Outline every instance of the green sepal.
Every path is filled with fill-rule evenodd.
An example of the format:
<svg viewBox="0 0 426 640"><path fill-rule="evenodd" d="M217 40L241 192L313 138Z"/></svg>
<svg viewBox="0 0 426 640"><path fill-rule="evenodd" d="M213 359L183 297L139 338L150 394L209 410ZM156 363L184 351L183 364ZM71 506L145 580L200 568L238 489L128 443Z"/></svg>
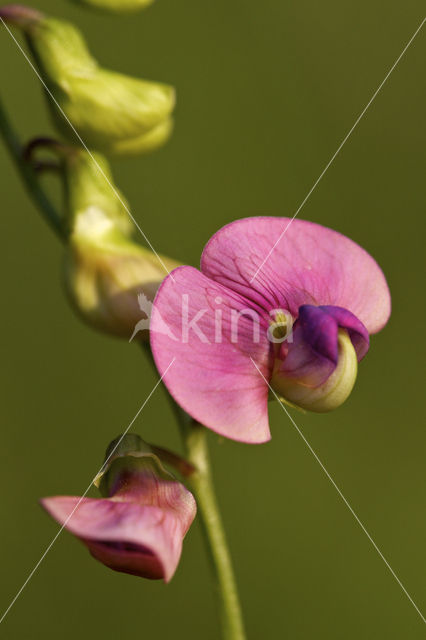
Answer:
<svg viewBox="0 0 426 640"><path fill-rule="evenodd" d="M177 481L173 475L165 469L159 458L153 451L151 447L138 434L127 434L117 438L111 442L106 451L104 464L94 481L95 486L99 489L102 496L106 497L110 495L111 488L115 485L118 477L123 473L146 473L155 477L155 478L167 481Z"/></svg>

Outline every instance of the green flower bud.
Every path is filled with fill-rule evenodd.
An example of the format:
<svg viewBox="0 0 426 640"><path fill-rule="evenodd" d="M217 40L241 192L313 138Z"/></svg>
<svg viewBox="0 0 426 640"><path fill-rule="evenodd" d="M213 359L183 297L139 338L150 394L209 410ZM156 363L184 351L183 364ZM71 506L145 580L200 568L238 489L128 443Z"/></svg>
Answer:
<svg viewBox="0 0 426 640"><path fill-rule="evenodd" d="M291 379L283 376L273 377L273 383L274 388L284 401L292 405L309 411L321 413L330 411L340 406L350 395L356 380L358 367L357 356L348 333L345 329L339 329L338 336L338 362L336 368L330 376L323 384L313 388Z"/></svg>
<svg viewBox="0 0 426 640"><path fill-rule="evenodd" d="M97 154L95 159L103 171L103 176L89 155L83 151L75 151L66 161L66 179L69 208L69 239L66 258L66 288L73 306L83 320L96 329L129 339L135 332L135 327L149 316L152 301L159 286L169 270L174 269L179 263L161 255L161 260L149 250L141 246L133 239L134 227L124 205L112 190L112 177L105 159ZM148 334L145 325L137 337L146 339Z"/></svg>
<svg viewBox="0 0 426 640"><path fill-rule="evenodd" d="M88 209L101 211L125 236L131 236L134 232L135 226L128 212L129 205L125 197L115 185L109 164L103 155L95 152L91 154L81 150L70 148L62 153L65 159L66 179L65 183L69 222L69 228L72 233L81 222L80 216L86 216Z"/></svg>
<svg viewBox="0 0 426 640"><path fill-rule="evenodd" d="M132 473L143 472L148 473L158 480L170 481L174 481L173 475L166 470L153 448L138 435L133 433L130 433L123 436L119 436L109 444L105 454L105 462L102 469L95 479L94 483L104 497L116 492L120 485L123 472L128 475Z"/></svg>
<svg viewBox="0 0 426 640"><path fill-rule="evenodd" d="M24 28L29 45L44 81L66 116L88 147L105 153L132 154L149 151L161 146L168 138L172 129L171 114L175 104L175 91L171 86L134 78L101 68L91 55L81 34L72 24L56 19L40 16L25 23ZM75 143L75 133L49 97L49 104L57 127L66 138Z"/></svg>
<svg viewBox="0 0 426 640"><path fill-rule="evenodd" d="M151 4L155 0L72 0L77 4L112 12L130 12L145 8Z"/></svg>

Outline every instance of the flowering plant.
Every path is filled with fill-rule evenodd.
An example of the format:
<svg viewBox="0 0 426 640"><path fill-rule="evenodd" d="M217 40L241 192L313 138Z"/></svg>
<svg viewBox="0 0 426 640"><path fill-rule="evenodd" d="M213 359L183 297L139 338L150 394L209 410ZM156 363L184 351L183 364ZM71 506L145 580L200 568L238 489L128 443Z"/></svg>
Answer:
<svg viewBox="0 0 426 640"><path fill-rule="evenodd" d="M102 497L58 495L41 499L42 506L53 519L82 542L94 558L110 569L144 578L171 581L181 559L185 535L198 513L213 562L224 639L243 640L246 636L233 567L216 498L206 439L208 430L239 442L257 444L270 440L268 401L275 401L299 411L326 412L339 408L353 391L360 364L370 348L370 337L385 327L391 312L390 294L384 274L372 256L352 240L324 226L298 218L266 217L239 218L216 232L204 247L199 270L180 263L177 259L157 253L142 232L145 242L140 242L140 228L114 178L107 157L152 152L166 143L172 133L175 88L106 69L93 57L81 32L72 24L15 4L0 8L1 21L23 33L33 65L43 85L57 138L36 137L21 145L4 111L0 111L1 132L36 205L63 245L65 292L76 315L95 330L138 344L148 353L169 393L184 446L184 455L145 442L136 434L125 432L109 445L104 463L94 481ZM138 10L153 0L73 0L77 4L113 12ZM43 187L39 176L52 169L60 178L64 196L63 211L58 211Z"/></svg>

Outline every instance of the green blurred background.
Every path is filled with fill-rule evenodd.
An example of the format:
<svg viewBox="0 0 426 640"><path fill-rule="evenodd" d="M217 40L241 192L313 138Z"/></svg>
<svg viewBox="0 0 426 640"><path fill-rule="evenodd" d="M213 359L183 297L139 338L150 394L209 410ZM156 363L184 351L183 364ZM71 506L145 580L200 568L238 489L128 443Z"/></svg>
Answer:
<svg viewBox="0 0 426 640"><path fill-rule="evenodd" d="M170 144L154 155L114 161L115 179L130 201L135 216L156 249L196 266L204 243L221 225L245 215L292 215L419 24L425 7L420 0L382 2L242 0L158 0L151 8L132 17L114 17L87 12L63 0L40 0L27 3L78 23L100 61L113 69L175 85L178 91L177 126ZM426 32L421 32L299 215L334 228L359 242L379 261L388 278L393 298L393 316L387 328L372 340L371 352L361 366L357 386L349 401L337 412L325 416L294 414L295 420L419 607L426 607L425 570L426 551L424 389L422 343L425 311L421 260L424 249L425 102L424 75ZM137 347L99 335L82 325L71 312L61 290L61 248L28 199L4 150L0 145L1 181L1 423L1 611L9 604L59 528L36 503L42 495L82 493L101 464L105 445L126 427L157 380ZM219 497L232 549L250 639L423 639L423 622L279 406L271 404L272 442L254 447L210 437ZM219 635L209 573L198 524L188 533L180 566L170 586L115 573L92 560L86 550L66 532L60 536L1 625L0 636L10 639L133 638L218 639ZM51 132L38 81L6 31L0 29L1 92L23 138ZM158 389L138 419L134 429L157 444L179 447L179 440L163 391Z"/></svg>

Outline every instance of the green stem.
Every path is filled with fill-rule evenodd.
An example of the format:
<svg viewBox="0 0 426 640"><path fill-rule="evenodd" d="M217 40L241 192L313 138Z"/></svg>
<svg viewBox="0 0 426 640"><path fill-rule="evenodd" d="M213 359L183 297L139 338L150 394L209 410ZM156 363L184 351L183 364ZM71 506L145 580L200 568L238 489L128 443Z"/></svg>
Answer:
<svg viewBox="0 0 426 640"><path fill-rule="evenodd" d="M64 229L60 216L46 195L40 184L37 176L29 163L25 161L22 151L22 146L19 139L10 122L4 107L0 100L0 133L22 179L25 187L32 200L37 206L47 223L57 236L63 241L64 239Z"/></svg>
<svg viewBox="0 0 426 640"><path fill-rule="evenodd" d="M188 462L195 468L194 472L184 477L185 481L193 493L197 503L199 515L210 558L215 580L224 640L242 640L246 638L241 608L229 549L215 493L207 444L207 429L195 421L175 403L172 397L168 394L169 399L181 432L185 448L185 456ZM150 348L148 343L142 341L141 345L147 356L155 366Z"/></svg>
<svg viewBox="0 0 426 640"><path fill-rule="evenodd" d="M220 612L224 640L242 640L246 639L240 603L230 554L214 488L207 443L207 429L198 423L180 420L181 428L186 450L186 457L189 462L196 467L196 471L187 478L187 482L196 499L199 513L216 581L216 589L219 600Z"/></svg>

